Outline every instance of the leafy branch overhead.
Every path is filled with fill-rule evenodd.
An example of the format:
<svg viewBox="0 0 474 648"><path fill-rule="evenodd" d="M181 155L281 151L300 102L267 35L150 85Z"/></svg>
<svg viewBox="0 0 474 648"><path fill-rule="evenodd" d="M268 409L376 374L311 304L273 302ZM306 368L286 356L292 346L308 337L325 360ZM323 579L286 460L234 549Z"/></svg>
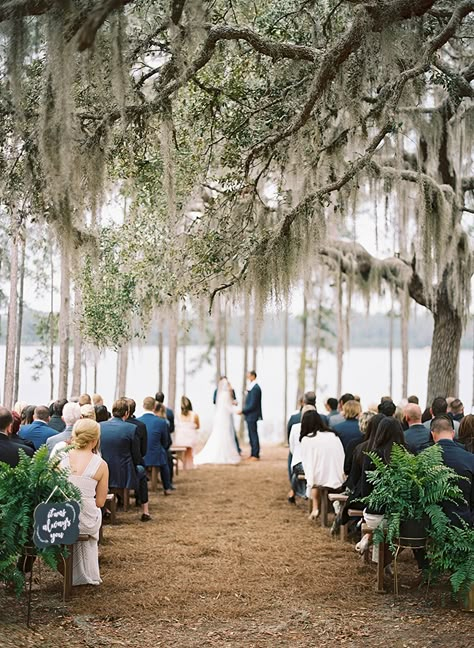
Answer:
<svg viewBox="0 0 474 648"><path fill-rule="evenodd" d="M467 310L472 258L464 217L474 209L472 186L472 38L474 0L414 0L348 1L264 0L258 3L224 0L214 2L82 0L60 6L52 0L7 0L0 9L0 24L8 73L0 82L2 173L2 204L13 205L21 192L23 218L44 218L77 251L78 269L87 290L83 316L85 333L102 346L130 338L156 305L191 294L213 296L252 280L263 299L272 292L285 293L291 282L306 272L303 261L326 262L332 254L320 255L328 233L336 239L364 205L385 199L388 225L399 235L395 251L406 267L399 287L437 313L446 305L463 323ZM397 273L380 272L381 279L398 282ZM340 245L351 246L355 236L346 236ZM128 203L124 220L122 203Z"/></svg>

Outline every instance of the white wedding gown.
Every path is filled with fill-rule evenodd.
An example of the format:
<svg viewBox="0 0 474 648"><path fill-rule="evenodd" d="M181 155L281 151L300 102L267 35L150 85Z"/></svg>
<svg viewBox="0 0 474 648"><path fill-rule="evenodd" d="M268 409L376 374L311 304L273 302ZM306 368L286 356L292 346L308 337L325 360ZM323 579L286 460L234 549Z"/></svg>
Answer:
<svg viewBox="0 0 474 648"><path fill-rule="evenodd" d="M211 433L203 449L194 458L195 465L210 464L236 464L240 462L240 456L237 450L233 422L233 407L228 385L227 381L220 381L217 395L215 416Z"/></svg>

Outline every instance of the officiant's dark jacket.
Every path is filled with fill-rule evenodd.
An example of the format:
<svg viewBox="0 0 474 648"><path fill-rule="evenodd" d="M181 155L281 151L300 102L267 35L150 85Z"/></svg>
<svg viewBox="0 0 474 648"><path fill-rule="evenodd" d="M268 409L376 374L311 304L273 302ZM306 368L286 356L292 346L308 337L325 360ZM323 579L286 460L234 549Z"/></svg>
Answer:
<svg viewBox="0 0 474 648"><path fill-rule="evenodd" d="M19 463L19 449L22 449L29 457L33 456L34 452L31 448L25 445L11 441L9 437L4 434L0 433L0 461L5 463L14 468Z"/></svg>
<svg viewBox="0 0 474 648"><path fill-rule="evenodd" d="M474 455L455 442L448 439L441 439L436 443L443 449L443 463L447 466L451 468L459 475L467 479L459 479L458 485L464 496L465 502L447 502L443 503L443 509L453 523L459 525L459 520L458 515L470 525L474 527Z"/></svg>
<svg viewBox="0 0 474 648"><path fill-rule="evenodd" d="M246 397L244 410L242 410L244 415L247 420L251 422L255 422L262 419L262 413L261 402L262 394L260 386L258 384L254 384L253 388L248 392Z"/></svg>
<svg viewBox="0 0 474 648"><path fill-rule="evenodd" d="M138 483L136 470L135 466L141 465L142 457L140 451L140 442L136 426L117 417L114 417L108 421L100 423L101 433L100 446L101 444L101 453L109 468L109 487L114 488L123 488L136 489Z"/></svg>

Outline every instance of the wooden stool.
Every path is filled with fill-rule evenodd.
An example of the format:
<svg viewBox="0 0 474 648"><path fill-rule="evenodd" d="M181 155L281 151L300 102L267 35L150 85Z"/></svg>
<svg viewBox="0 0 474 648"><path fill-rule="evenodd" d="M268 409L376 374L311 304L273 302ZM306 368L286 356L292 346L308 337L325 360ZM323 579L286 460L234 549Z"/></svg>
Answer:
<svg viewBox="0 0 474 648"><path fill-rule="evenodd" d="M177 464L178 466L178 461L181 461L183 465L183 470L184 468L184 458L187 448L188 447L182 446L172 446L171 445L170 450L175 457L176 459L176 475L178 475L178 471Z"/></svg>
<svg viewBox="0 0 474 648"><path fill-rule="evenodd" d="M70 600L72 595L73 579L73 573L74 545L65 545L68 552L68 556L62 560L64 569L63 578L63 602ZM80 534L78 538L77 542L82 542L87 541L92 537L87 534Z"/></svg>
<svg viewBox="0 0 474 648"><path fill-rule="evenodd" d="M336 502L336 501L341 503L341 508L345 504L348 498L348 495L337 493L329 493L328 496L329 501L332 503ZM348 533L347 524L340 524L340 538L343 542L347 541Z"/></svg>
<svg viewBox="0 0 474 648"><path fill-rule="evenodd" d="M116 519L117 501L115 493L109 493L106 498L106 502L104 506L105 509L110 512L110 519L109 517L110 524L115 525L117 520Z"/></svg>
<svg viewBox="0 0 474 648"><path fill-rule="evenodd" d="M110 493L119 497L122 501L123 507L123 511L127 513L130 503L130 494L131 490L126 488L109 488Z"/></svg>

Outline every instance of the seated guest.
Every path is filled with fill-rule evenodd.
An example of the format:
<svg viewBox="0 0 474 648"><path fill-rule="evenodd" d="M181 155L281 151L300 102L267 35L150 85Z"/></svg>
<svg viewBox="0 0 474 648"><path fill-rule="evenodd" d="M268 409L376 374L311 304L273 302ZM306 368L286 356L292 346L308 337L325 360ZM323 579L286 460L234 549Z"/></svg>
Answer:
<svg viewBox="0 0 474 648"><path fill-rule="evenodd" d="M290 436L291 432L292 426L301 422L302 409L305 404L304 397L300 397L298 400L298 409L290 415L287 424L287 440L289 441Z"/></svg>
<svg viewBox="0 0 474 648"><path fill-rule="evenodd" d="M90 404L85 404L81 406L80 405L81 418L84 419L90 419L96 421L96 415L94 406Z"/></svg>
<svg viewBox="0 0 474 648"><path fill-rule="evenodd" d="M354 400L350 400L344 403L342 411L343 413L343 421L335 425L333 429L342 442L345 453L350 442L354 440L362 441L363 438L359 428L358 417L361 412L361 407L360 403Z"/></svg>
<svg viewBox="0 0 474 648"><path fill-rule="evenodd" d="M338 402L336 398L331 397L326 400L325 404L325 408L328 412L327 415L328 425L331 426L333 425L333 417L338 417L339 415L338 406ZM337 424L337 419L336 422Z"/></svg>
<svg viewBox="0 0 474 648"><path fill-rule="evenodd" d="M307 493L312 497L312 509L309 519L315 519L319 516L320 502L319 488L323 487L338 491L342 485L343 481L344 448L339 438L322 420L319 414L315 411L307 411L302 418L300 435L301 447L301 459L307 483Z"/></svg>
<svg viewBox="0 0 474 648"><path fill-rule="evenodd" d="M101 395L97 394L93 394L92 397L92 404L96 407L103 405L104 405L103 399Z"/></svg>
<svg viewBox="0 0 474 648"><path fill-rule="evenodd" d="M99 423L110 420L110 414L107 409L108 408L104 405L95 406L96 421Z"/></svg>
<svg viewBox="0 0 474 648"><path fill-rule="evenodd" d="M18 434L21 424L21 417L14 409L11 413L13 418L11 429L9 436L9 439L13 442L21 445L25 445L34 451L34 445L29 441L24 440L19 437Z"/></svg>
<svg viewBox="0 0 474 648"><path fill-rule="evenodd" d="M165 496L172 493L168 460L167 451L171 444L171 439L169 431L169 426L164 405L157 403L153 397L146 397L143 402L144 414L136 420L146 426L147 450L144 457L144 462L145 466L150 467L155 466L160 468L160 474Z"/></svg>
<svg viewBox="0 0 474 648"><path fill-rule="evenodd" d="M386 465L390 462L392 448L394 444L405 446L404 436L402 427L399 421L392 417L385 416L379 423L375 433L368 445L367 450L378 455ZM360 494L361 498L367 497L373 491L373 484L368 481L367 476L367 472L375 469L375 466L369 456L365 455L362 464L362 470ZM364 519L369 528L374 529L380 524L383 518L383 511L375 510L368 506L364 510ZM367 534L356 547L359 552L363 553L369 542L369 538ZM374 562L378 562L377 546L374 549Z"/></svg>
<svg viewBox="0 0 474 648"><path fill-rule="evenodd" d="M425 427L429 432L431 428L431 423L433 419L439 416L447 415L448 404L446 399L442 397L436 397L433 401L430 408L430 412L431 418L425 421L424 424ZM460 424L459 421L453 421L454 428L456 437L457 436Z"/></svg>
<svg viewBox="0 0 474 648"><path fill-rule="evenodd" d="M416 454L429 445L431 440L429 431L426 428L421 421L422 412L420 407L416 404L409 403L405 408L404 412L404 416L408 426L404 433L405 442L410 451Z"/></svg>
<svg viewBox="0 0 474 648"><path fill-rule="evenodd" d="M64 405L62 415L65 425L64 431L47 439L46 444L51 457L53 453L53 450L57 444L66 444L70 441L74 424L81 418L81 409L78 403L69 402Z"/></svg>
<svg viewBox="0 0 474 648"><path fill-rule="evenodd" d="M369 410L359 414L358 423L361 435L360 437L356 437L347 444L347 448L345 452L344 471L345 475L350 475L354 451L357 446L367 440L366 432L370 421L376 414L373 411Z"/></svg>
<svg viewBox="0 0 474 648"><path fill-rule="evenodd" d="M21 427L27 425L29 425L33 423L33 419L34 411L36 407L35 405L28 405L22 410L21 415Z"/></svg>
<svg viewBox="0 0 474 648"><path fill-rule="evenodd" d="M291 459L290 470L290 479L291 489L288 495L288 502L292 504L296 503L295 494L302 497L306 495L306 482L302 480L298 479L298 475L304 474L301 456L301 444L300 440L301 428L301 422L292 425L289 440L289 446ZM315 405L305 404L301 411L301 416L310 411L316 411Z"/></svg>
<svg viewBox="0 0 474 648"><path fill-rule="evenodd" d="M58 432L63 432L66 426L62 418L63 410L64 407L67 402L67 399L61 399L54 402L51 407L52 411L49 423L49 427Z"/></svg>
<svg viewBox="0 0 474 648"><path fill-rule="evenodd" d="M458 397L452 400L450 405L449 412L452 417L454 421L461 423L464 416L464 406L462 402Z"/></svg>
<svg viewBox="0 0 474 648"><path fill-rule="evenodd" d="M105 461L97 454L100 436L100 427L95 421L88 419L82 419L75 423L72 434L73 449L66 453L59 464L61 468L69 472L69 481L81 490L81 507L79 519L79 528L80 534L89 535L89 540L77 542L74 547L73 560L73 585L98 585L102 582L100 577L98 555L98 544L100 528L102 523L102 514L101 509L105 504L108 491L108 467Z"/></svg>
<svg viewBox="0 0 474 648"><path fill-rule="evenodd" d="M91 398L89 394L85 393L80 396L78 401L80 406L88 404L92 404Z"/></svg>
<svg viewBox="0 0 474 648"><path fill-rule="evenodd" d="M442 448L443 454L443 463L454 470L460 477L458 484L465 501L447 501L442 504L443 510L454 525L459 525L459 518L463 519L467 524L474 526L474 455L454 441L455 433L450 418L445 416L434 417L431 426L431 432L434 442Z"/></svg>
<svg viewBox="0 0 474 648"><path fill-rule="evenodd" d="M338 413L330 417L330 425L332 429L337 424L344 421L343 408L344 404L351 400L355 400L353 394L349 393L345 393L339 398L337 407L338 409Z"/></svg>
<svg viewBox="0 0 474 648"><path fill-rule="evenodd" d="M407 402L419 405L419 400L418 396L414 395L412 395L407 398Z"/></svg>
<svg viewBox="0 0 474 648"><path fill-rule="evenodd" d="M30 457L34 455L34 450L25 445L11 441L10 434L12 429L13 419L12 413L7 409L0 406L0 461L5 463L14 468L18 464L20 456L18 451L21 449Z"/></svg>
<svg viewBox="0 0 474 648"><path fill-rule="evenodd" d="M143 459L147 452L147 428L145 424L139 419L137 419L134 415L136 408L136 403L133 399L129 398L124 398L127 402L129 407L128 416L126 420L131 424L135 425L140 442L140 452ZM142 465L145 465L142 461Z"/></svg>
<svg viewBox="0 0 474 648"><path fill-rule="evenodd" d="M43 406L37 406L34 411L32 424L21 427L19 434L20 438L33 442L33 444L36 451L41 445L45 444L48 438L58 434L56 431L49 427L48 423L50 419L48 407Z"/></svg>
<svg viewBox="0 0 474 648"><path fill-rule="evenodd" d="M474 453L474 415L466 415L462 420L460 424L458 441L461 443L468 452Z"/></svg>
<svg viewBox="0 0 474 648"><path fill-rule="evenodd" d="M20 421L21 419L22 413L24 409L29 405L26 401L17 401L14 406L14 407L11 414L16 413L20 416Z"/></svg>
<svg viewBox="0 0 474 648"><path fill-rule="evenodd" d="M144 468L141 464L140 442L134 425L126 421L128 414L128 402L122 398L114 402L112 410L112 419L100 423L101 435L101 453L109 468L109 487L121 489L125 488L134 490L142 506L142 512L141 521L146 522L150 520L148 504L148 491L146 473Z"/></svg>
<svg viewBox="0 0 474 648"><path fill-rule="evenodd" d="M383 414L388 417L394 416L396 410L396 406L390 397L382 397L382 399L378 406L378 412Z"/></svg>

